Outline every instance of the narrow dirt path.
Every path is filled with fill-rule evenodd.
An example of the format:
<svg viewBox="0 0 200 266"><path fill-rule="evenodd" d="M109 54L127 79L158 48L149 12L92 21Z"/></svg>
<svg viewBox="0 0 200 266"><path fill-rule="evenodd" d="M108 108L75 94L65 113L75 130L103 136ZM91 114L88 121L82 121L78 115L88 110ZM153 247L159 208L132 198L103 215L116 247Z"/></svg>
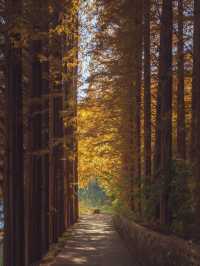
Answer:
<svg viewBox="0 0 200 266"><path fill-rule="evenodd" d="M134 266L134 263L128 250L119 236L114 230L112 224L110 215L98 214L100 215L89 215L82 217L79 223L73 228L71 238L67 241L66 246L62 252L58 256L55 263L51 264L54 266L73 266L77 265L92 266Z"/></svg>

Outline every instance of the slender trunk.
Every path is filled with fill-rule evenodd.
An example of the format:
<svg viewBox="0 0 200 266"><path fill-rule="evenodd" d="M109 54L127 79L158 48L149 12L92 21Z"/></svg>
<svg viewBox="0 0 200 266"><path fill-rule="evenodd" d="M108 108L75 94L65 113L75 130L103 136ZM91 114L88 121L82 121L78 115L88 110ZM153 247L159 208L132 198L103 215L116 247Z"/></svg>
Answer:
<svg viewBox="0 0 200 266"><path fill-rule="evenodd" d="M24 157L23 142L23 107L22 70L22 52L20 47L14 46L13 41L17 44L21 39L20 32L17 32L11 36L8 36L8 49L7 58L8 62L7 71L7 89L8 135L8 165L6 181L5 210L5 250L4 265L9 266L23 266L24 264L25 253L24 238L24 168L23 161ZM8 0L9 24L11 28L15 26L20 16L22 9L22 4L20 0L16 1Z"/></svg>
<svg viewBox="0 0 200 266"><path fill-rule="evenodd" d="M73 17L73 23L74 27L72 32L67 36L65 40L63 49L66 54L73 48L75 52L72 58L71 56L70 62L74 65L73 69L66 67L68 72L71 77L67 80L63 77L64 84L65 104L66 115L65 116L66 125L64 135L65 146L66 158L66 177L67 183L66 188L67 192L67 224L70 225L76 222L78 217L78 184L77 161L77 100L77 66L76 64L78 56L78 51L77 53L78 45L77 33L78 29L78 15L76 12ZM68 12L67 16L71 16L73 5L72 0L69 5Z"/></svg>
<svg viewBox="0 0 200 266"><path fill-rule="evenodd" d="M157 91L156 108L156 125L155 140L155 144L153 154L153 174L152 178L153 184L157 184L160 182L161 172L161 159L160 161L161 155L161 104L162 98L161 83L159 78ZM159 198L157 198L155 204L155 217L157 221L160 217L160 205ZM162 76L161 75L161 67L159 67L158 72L158 77ZM161 58L158 59L161 61ZM158 64L161 65L161 63Z"/></svg>
<svg viewBox="0 0 200 266"><path fill-rule="evenodd" d="M197 120L198 112L197 114L198 102L198 90L199 74L198 70L199 60L198 52L199 46L199 38L200 38L198 33L199 27L199 17L198 19L199 11L199 5L198 0L197 1L195 0L194 3L194 32L193 41L194 45L193 50L193 75L192 94L192 123L191 140L190 159L192 163L193 163L196 157L196 139L197 133L196 135L197 125Z"/></svg>
<svg viewBox="0 0 200 266"><path fill-rule="evenodd" d="M38 0L33 2L34 6L32 13L32 23L36 32L35 31L36 38L30 42L30 53L31 57L30 64L30 82L29 105L29 120L31 131L30 129L29 141L30 157L29 162L30 168L27 174L29 181L29 208L32 211L28 211L29 221L29 230L27 242L28 250L27 260L28 264L32 264L41 259L44 254L48 251L49 245L49 208L48 204L49 188L49 153L48 149L49 141L48 135L49 127L49 98L48 100L49 87L48 74L49 74L48 51L48 37L42 37L37 35L38 31L44 33L48 34L48 18L47 1L42 1ZM41 54L47 57L46 61L41 62L40 57ZM42 22L38 21L38 15L45 18Z"/></svg>
<svg viewBox="0 0 200 266"><path fill-rule="evenodd" d="M169 225L170 221L170 212L168 204L170 191L169 190L171 179L171 171L172 149L172 27L173 19L172 4L172 0L163 0L161 23L160 51L160 66L159 89L161 92L161 158L160 156L161 164L161 174L160 178L163 179L160 194L160 223Z"/></svg>
<svg viewBox="0 0 200 266"><path fill-rule="evenodd" d="M51 159L52 163L50 167L50 198L49 196L51 213L50 219L51 227L51 235L50 239L51 243L55 243L62 234L65 228L64 223L64 167L64 159L63 161L64 151L63 145L64 129L63 119L61 115L64 107L63 102L64 94L62 86L62 39L60 35L54 33L51 38L50 45L50 64L51 82L50 105L50 114L51 118L50 125L50 146ZM63 5L62 1L57 1L54 5L54 11L51 17L51 25L53 28L56 27L62 23L61 19L60 14L63 10Z"/></svg>
<svg viewBox="0 0 200 266"><path fill-rule="evenodd" d="M137 196L138 194L137 203L137 210L139 215L141 215L141 92L142 70L142 14L143 16L142 7L142 1L138 0L137 0L135 6L135 52L136 50L134 61L135 59L135 85L134 89L135 97L135 108L134 127L134 131L135 139L134 143L135 161L135 168L134 170L135 180L138 180L135 185L135 189L137 189Z"/></svg>
<svg viewBox="0 0 200 266"><path fill-rule="evenodd" d="M78 128L77 121L77 108L78 104L77 99L78 81L77 75L78 71L78 64L74 69L73 73L74 85L74 116L75 120L74 125L74 159L75 177L75 189L74 193L75 201L75 221L77 221L79 216L79 207L78 188L78 148L77 129ZM74 60L78 62L78 42L76 34L77 36L78 34L78 13L76 13L74 25L75 25L74 41L74 45L76 50L76 54Z"/></svg>
<svg viewBox="0 0 200 266"><path fill-rule="evenodd" d="M178 157L182 159L186 159L186 140L185 119L185 111L184 90L184 52L183 31L183 0L178 0L178 67L177 78L178 82L177 103L177 151Z"/></svg>
<svg viewBox="0 0 200 266"><path fill-rule="evenodd" d="M200 115L199 117L200 111L200 92L199 88L200 84L200 57L199 53L200 49L200 33L199 35L200 29L200 2L199 0L195 0L194 3L194 49L193 56L194 60L193 67L193 78L192 97L193 95L192 102L192 118L193 124L192 122L193 141L192 145L193 149L192 154L192 159L194 172L195 186L194 196L195 200L195 218L197 226L199 229L200 219L200 198L199 194L200 188L200 137ZM197 233L200 234L200 232Z"/></svg>
<svg viewBox="0 0 200 266"><path fill-rule="evenodd" d="M150 0L144 0L144 175L146 179L150 180L151 178L151 125L151 68L150 47Z"/></svg>

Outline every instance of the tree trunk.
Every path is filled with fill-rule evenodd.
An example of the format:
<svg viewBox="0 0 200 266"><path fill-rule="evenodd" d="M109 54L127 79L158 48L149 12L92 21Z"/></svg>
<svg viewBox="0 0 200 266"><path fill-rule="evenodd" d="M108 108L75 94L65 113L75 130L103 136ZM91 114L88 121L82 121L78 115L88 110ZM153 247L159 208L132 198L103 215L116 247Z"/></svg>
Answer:
<svg viewBox="0 0 200 266"><path fill-rule="evenodd" d="M169 204L169 190L171 179L171 171L172 149L172 27L173 19L172 4L172 0L163 0L161 23L160 49L160 66L159 89L161 92L161 158L160 156L161 164L161 176L160 207L160 223L168 225L170 222L170 212L168 204Z"/></svg>
<svg viewBox="0 0 200 266"><path fill-rule="evenodd" d="M177 78L178 82L177 103L177 152L178 158L185 159L186 159L186 140L185 119L185 111L184 90L184 52L183 31L183 0L178 0L178 56L178 67Z"/></svg>
<svg viewBox="0 0 200 266"><path fill-rule="evenodd" d="M24 253L25 248L24 243L24 166L23 162L24 158L23 141L23 102L22 73L22 52L20 47L17 47L17 43L21 40L20 32L17 32L8 37L7 66L7 93L8 135L8 164L6 181L5 202L5 250L4 265L9 266L24 266ZM22 4L20 0L16 1L11 0L7 2L9 15L8 19L10 28L13 28L16 24L21 15L22 9ZM15 47L13 42L13 41L15 42Z"/></svg>
<svg viewBox="0 0 200 266"><path fill-rule="evenodd" d="M142 23L143 13L142 2L141 0L137 0L136 2L135 9L136 13L135 14L135 22L136 44L135 51L137 51L135 55L135 72L136 70L135 77L135 89L134 87L135 95L135 121L134 125L135 139L135 161L136 159L135 168L135 180L139 180L136 184L138 198L137 200L138 204L137 209L139 215L141 215L141 98L142 66Z"/></svg>
<svg viewBox="0 0 200 266"><path fill-rule="evenodd" d="M194 199L195 197L195 218L197 226L199 229L200 219L200 193L199 195L200 187L200 114L200 92L199 88L200 84L200 53L199 55L200 47L200 33L199 35L200 29L200 2L199 0L195 0L194 3L194 49L193 56L194 60L193 67L193 78L192 97L193 95L192 102L192 127L193 137L192 142L193 140L192 146L193 150L192 151L192 158L194 174L195 184ZM200 234L200 232L197 233Z"/></svg>
<svg viewBox="0 0 200 266"><path fill-rule="evenodd" d="M144 0L144 53L144 175L147 181L151 179L151 125L151 68L150 47L150 0Z"/></svg>

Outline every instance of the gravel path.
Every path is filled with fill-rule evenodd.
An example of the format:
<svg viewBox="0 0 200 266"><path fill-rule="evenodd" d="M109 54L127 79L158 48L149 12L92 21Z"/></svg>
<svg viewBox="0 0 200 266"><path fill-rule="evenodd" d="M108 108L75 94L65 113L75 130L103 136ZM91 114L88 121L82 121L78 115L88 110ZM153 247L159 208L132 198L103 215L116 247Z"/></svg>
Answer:
<svg viewBox="0 0 200 266"><path fill-rule="evenodd" d="M80 222L75 225L72 231L72 234L69 240L68 240L64 249L59 255L56 260L52 265L55 266L73 266L77 265L90 266L134 266L134 263L129 252L117 233L114 230L112 224L110 215L97 214L99 215L88 215L81 218Z"/></svg>

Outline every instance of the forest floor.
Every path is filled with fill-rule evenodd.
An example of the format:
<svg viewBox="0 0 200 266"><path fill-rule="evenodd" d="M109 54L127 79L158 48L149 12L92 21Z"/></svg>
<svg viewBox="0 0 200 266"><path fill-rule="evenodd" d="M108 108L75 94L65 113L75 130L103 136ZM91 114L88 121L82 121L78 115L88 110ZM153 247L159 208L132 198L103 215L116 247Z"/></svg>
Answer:
<svg viewBox="0 0 200 266"><path fill-rule="evenodd" d="M77 265L94 266L134 266L133 259L124 243L120 238L118 234L114 229L112 223L112 219L111 215L103 214L93 214L82 216L80 220L73 228L71 232L70 238L66 242L66 244L62 252L58 255L56 259L53 263L48 265L57 266L73 266Z"/></svg>

